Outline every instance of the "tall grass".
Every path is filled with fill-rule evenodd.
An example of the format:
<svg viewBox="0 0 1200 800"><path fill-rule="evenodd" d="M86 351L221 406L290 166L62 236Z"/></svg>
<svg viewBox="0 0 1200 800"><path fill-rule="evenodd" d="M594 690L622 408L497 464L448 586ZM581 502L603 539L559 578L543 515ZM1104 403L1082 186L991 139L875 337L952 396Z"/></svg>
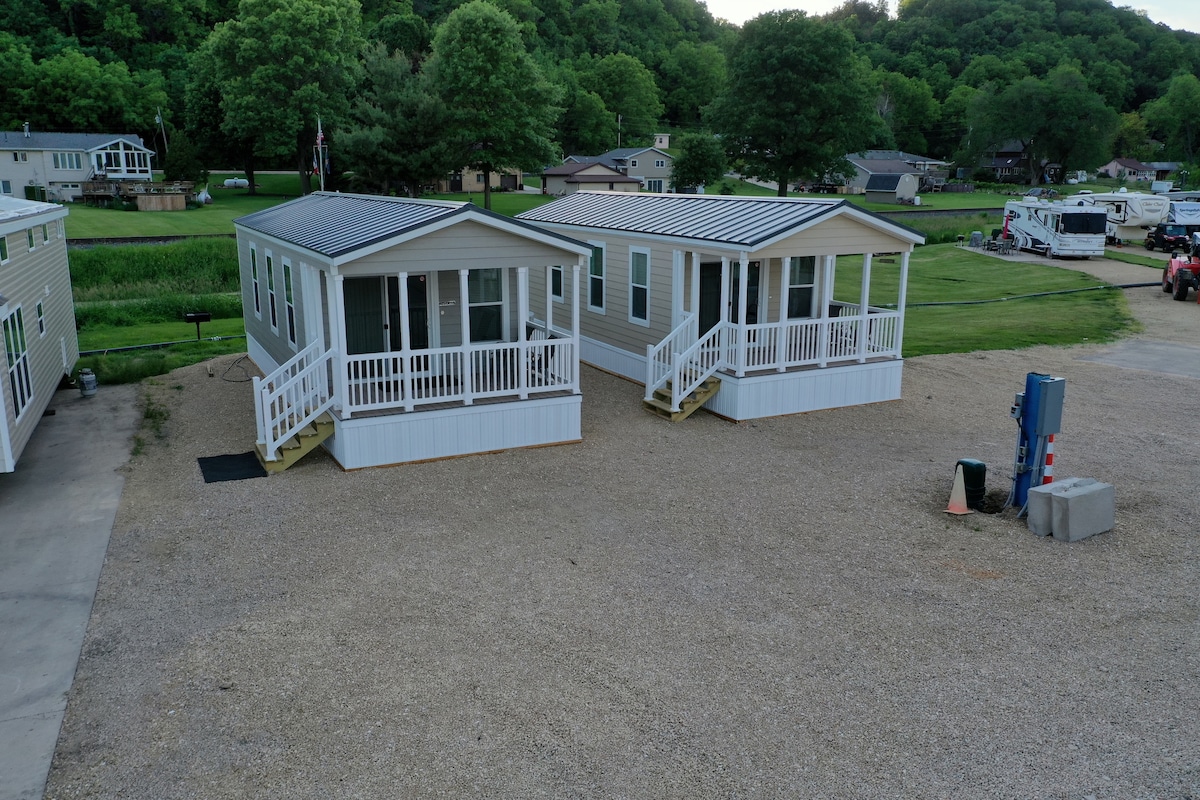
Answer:
<svg viewBox="0 0 1200 800"><path fill-rule="evenodd" d="M73 249L69 255L75 302L131 300L169 294L213 294L238 292L239 278L236 241L231 238L201 238L160 245L100 245L90 248Z"/></svg>
<svg viewBox="0 0 1200 800"><path fill-rule="evenodd" d="M1002 227L1003 223L1003 214L979 212L971 214L951 215L911 215L894 221L919 231L926 236L926 244L930 245L955 243L960 235L969 238L971 232L980 231L988 238L992 229Z"/></svg>
<svg viewBox="0 0 1200 800"><path fill-rule="evenodd" d="M209 312L213 319L241 318L242 314L241 293L211 294L192 294L168 293L152 297L120 301L95 301L76 304L76 325L82 329L95 326L124 327L183 320L186 312Z"/></svg>

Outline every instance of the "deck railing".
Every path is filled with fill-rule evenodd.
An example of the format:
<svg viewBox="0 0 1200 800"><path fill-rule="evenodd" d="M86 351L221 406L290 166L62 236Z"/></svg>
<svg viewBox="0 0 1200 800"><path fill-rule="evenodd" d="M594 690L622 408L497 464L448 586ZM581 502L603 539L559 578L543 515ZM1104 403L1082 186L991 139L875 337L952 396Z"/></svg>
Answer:
<svg viewBox="0 0 1200 800"><path fill-rule="evenodd" d="M725 322L719 323L699 339L687 344L688 326L695 318L687 320L658 345L647 347L647 368L646 399L650 399L656 390L671 382L673 408L677 409L679 402L711 375L722 370L741 375L748 371L775 370L781 372L793 368L865 361L870 357L900 357L896 340L899 312L871 307L866 315L859 314L857 305L835 303L833 307L844 315L824 319L801 319L749 325L744 328Z"/></svg>
<svg viewBox="0 0 1200 800"><path fill-rule="evenodd" d="M570 339L547 338L521 343L494 343L397 353L362 354L345 357L346 380L342 412L344 417L357 412L390 409L410 411L419 406L440 403L461 402L468 405L479 399L514 396L522 399L534 394L576 389L574 344Z"/></svg>
<svg viewBox="0 0 1200 800"><path fill-rule="evenodd" d="M331 391L332 365L336 356L332 350L322 353L315 342L264 378L253 378L256 416L257 442L265 447L265 459L275 460L280 446L331 407L333 402Z"/></svg>

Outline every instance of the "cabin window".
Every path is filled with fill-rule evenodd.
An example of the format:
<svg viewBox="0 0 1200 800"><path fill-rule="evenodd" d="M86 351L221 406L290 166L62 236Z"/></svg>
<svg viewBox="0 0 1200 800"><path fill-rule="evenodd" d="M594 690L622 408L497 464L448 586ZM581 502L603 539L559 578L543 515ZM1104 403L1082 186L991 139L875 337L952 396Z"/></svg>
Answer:
<svg viewBox="0 0 1200 800"><path fill-rule="evenodd" d="M0 180L0 194L8 195L12 195L12 185L10 180Z"/></svg>
<svg viewBox="0 0 1200 800"><path fill-rule="evenodd" d="M49 227L46 223L41 226L42 238L42 242L46 244L49 240Z"/></svg>
<svg viewBox="0 0 1200 800"><path fill-rule="evenodd" d="M503 341L503 285L502 270L498 268L482 269L470 270L468 274L468 291L470 338L471 342Z"/></svg>
<svg viewBox="0 0 1200 800"><path fill-rule="evenodd" d="M601 314L605 314L606 270L606 245L601 242L588 241L592 246L592 254L589 265L588 282L588 310Z"/></svg>
<svg viewBox="0 0 1200 800"><path fill-rule="evenodd" d="M1 322L8 365L10 395L14 416L19 419L33 396L33 386L30 376L28 352L23 323L22 309L18 306Z"/></svg>
<svg viewBox="0 0 1200 800"><path fill-rule="evenodd" d="M262 316L261 310L259 273L256 248L251 244L249 251L254 312L256 317L261 320Z"/></svg>
<svg viewBox="0 0 1200 800"><path fill-rule="evenodd" d="M293 272L291 263L286 258L282 261L285 301L285 318L289 343L294 347L297 342L293 287Z"/></svg>
<svg viewBox="0 0 1200 800"><path fill-rule="evenodd" d="M563 287L563 267L558 266L551 267L550 277L551 295L554 300L560 302L564 302Z"/></svg>
<svg viewBox="0 0 1200 800"><path fill-rule="evenodd" d="M630 282L629 301L629 320L636 324L649 326L648 311L650 267L650 251L643 248L636 248L630 247L630 263L629 278Z"/></svg>
<svg viewBox="0 0 1200 800"><path fill-rule="evenodd" d="M811 256L791 258L788 273L788 283L787 298L788 308L787 315L789 319L808 318L812 316L812 307L814 293L816 256Z"/></svg>
<svg viewBox="0 0 1200 800"><path fill-rule="evenodd" d="M273 257L268 250L265 255L265 267L267 275L267 288L270 326L273 331L278 332L278 325L277 304L274 273L273 268Z"/></svg>
<svg viewBox="0 0 1200 800"><path fill-rule="evenodd" d="M9 260L9 254L7 242L7 235L0 235L0 264L5 263Z"/></svg>
<svg viewBox="0 0 1200 800"><path fill-rule="evenodd" d="M38 301L35 308L38 328L40 336L44 337L47 331L47 327L45 319L44 305L42 301Z"/></svg>
<svg viewBox="0 0 1200 800"><path fill-rule="evenodd" d="M35 248L35 241L34 230L30 228L26 230L27 238L28 250L32 252Z"/></svg>

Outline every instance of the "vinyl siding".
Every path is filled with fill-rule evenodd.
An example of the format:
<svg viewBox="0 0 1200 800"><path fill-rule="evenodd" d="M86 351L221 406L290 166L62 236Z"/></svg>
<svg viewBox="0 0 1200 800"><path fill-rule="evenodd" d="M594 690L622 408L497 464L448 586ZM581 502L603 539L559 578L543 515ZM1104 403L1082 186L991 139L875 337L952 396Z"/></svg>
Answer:
<svg viewBox="0 0 1200 800"><path fill-rule="evenodd" d="M581 273L581 335L606 342L619 348L644 356L646 346L658 343L671 331L671 295L673 252L669 245L656 243L649 240L599 234L588 237L606 244L606 264L605 313L601 314L587 309L586 270ZM629 320L630 287L630 246L650 249L649 327ZM564 284L568 282L569 270L564 273Z"/></svg>
<svg viewBox="0 0 1200 800"><path fill-rule="evenodd" d="M494 267L506 268L531 267L557 263L567 254L562 250L472 221L466 221L432 232L391 248L355 260L342 268L344 274L395 274L402 269L408 272L421 272L467 268Z"/></svg>
<svg viewBox="0 0 1200 800"><path fill-rule="evenodd" d="M911 251L912 245L866 224L842 215L822 220L808 228L767 247L756 249L752 254L752 259L778 258L801 255L844 255Z"/></svg>
<svg viewBox="0 0 1200 800"><path fill-rule="evenodd" d="M66 214L51 212L6 225L10 261L0 266L0 280L10 314L19 306L22 312L33 394L18 424L12 404L6 353L0 346L0 404L3 408L3 420L10 434L14 465L0 464L0 469L12 469L33 433L63 376L72 372L79 355L66 244L59 234L58 218ZM45 335L39 334L36 307L38 302L42 302L47 329ZM35 227L35 251L28 251L25 229ZM42 224L49 225L50 241L43 244L40 230ZM12 230L14 223L23 226Z"/></svg>
<svg viewBox="0 0 1200 800"><path fill-rule="evenodd" d="M276 243L256 238L247 231L238 231L238 251L243 307L243 317L247 335L252 336L277 364L284 363L309 344L306 335L304 289L300 268L301 262L312 263L312 256L293 248L282 247ZM288 342L285 290L282 259L289 258L293 272L293 301L296 318L296 350ZM254 309L253 286L249 255L251 243L256 247L259 272L259 285L262 319L255 318ZM272 257L272 267L275 273L275 295L278 325L278 330L271 330L266 255L269 250Z"/></svg>

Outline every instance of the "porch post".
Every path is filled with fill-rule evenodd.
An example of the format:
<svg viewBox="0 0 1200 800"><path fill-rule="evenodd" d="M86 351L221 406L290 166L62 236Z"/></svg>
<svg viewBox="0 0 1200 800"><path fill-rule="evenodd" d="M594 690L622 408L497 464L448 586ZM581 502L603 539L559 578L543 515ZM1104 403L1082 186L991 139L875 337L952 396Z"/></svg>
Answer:
<svg viewBox="0 0 1200 800"><path fill-rule="evenodd" d="M469 309L468 269L459 269L459 276L462 340L463 364L462 368L463 400L465 405L473 405L473 377L474 361L471 346L471 339Z"/></svg>
<svg viewBox="0 0 1200 800"><path fill-rule="evenodd" d="M336 338L337 342L336 347L342 358L338 359L341 367L334 381L335 405L341 407L343 418L349 419L353 413L350 409L349 372L344 293L344 276L340 274L334 274L333 279L334 296L333 300L335 321L332 332Z"/></svg>
<svg viewBox="0 0 1200 800"><path fill-rule="evenodd" d="M700 253L697 251L692 251L691 268L691 287L690 310L696 321L696 338L698 338L698 320L700 289Z"/></svg>
<svg viewBox="0 0 1200 800"><path fill-rule="evenodd" d="M530 368L527 332L527 322L529 314L529 284L527 267L517 267L518 285L518 364L517 383L518 395L520 399L528 399L528 384Z"/></svg>
<svg viewBox="0 0 1200 800"><path fill-rule="evenodd" d="M738 334L737 366L735 374L739 377L744 376L746 371L747 339L748 335L747 316L748 298L748 254L743 250L739 255L739 302L737 311L738 315Z"/></svg>
<svg viewBox="0 0 1200 800"><path fill-rule="evenodd" d="M734 360L733 355L729 349L730 312L729 311L731 278L730 259L726 256L722 256L721 265L720 315L718 320L722 325L722 330L719 334L718 345L720 349L721 359L725 363L726 369Z"/></svg>
<svg viewBox="0 0 1200 800"><path fill-rule="evenodd" d="M901 272L900 276L897 306L897 314L893 346L894 350L893 358L902 358L902 350L903 332L906 304L906 291L908 277L910 250L901 254Z"/></svg>
<svg viewBox="0 0 1200 800"><path fill-rule="evenodd" d="M581 354L580 313L580 296L579 289L581 269L590 264L590 256L580 256L572 271L572 345L573 357L571 361L572 379L572 391L575 395L580 393L580 358Z"/></svg>
<svg viewBox="0 0 1200 800"><path fill-rule="evenodd" d="M869 320L869 296L873 253L865 253L863 258L862 277L861 282L859 311L861 318L859 322L859 332L857 346L859 364L865 362L868 350Z"/></svg>
<svg viewBox="0 0 1200 800"><path fill-rule="evenodd" d="M408 273L404 271L399 273L400 331L401 342L400 363L402 390L402 397L405 411L412 411L414 407L412 370L411 365L412 347L409 314L409 296L407 286Z"/></svg>
<svg viewBox="0 0 1200 800"><path fill-rule="evenodd" d="M550 337L553 324L553 308L552 279L554 266L548 265L545 270L545 285L546 289L545 300L545 321L547 338ZM565 286L563 290L565 294Z"/></svg>
<svg viewBox="0 0 1200 800"><path fill-rule="evenodd" d="M788 297L792 257L788 256L781 259L780 298L778 312L778 333L776 345L776 371L782 373L786 371L788 337L790 333L788 313Z"/></svg>
<svg viewBox="0 0 1200 800"><path fill-rule="evenodd" d="M827 367L830 343L833 332L830 314L830 305L833 294L834 268L835 257L831 255L822 256L821 287L819 295L820 303L820 320L818 338L818 366Z"/></svg>
<svg viewBox="0 0 1200 800"><path fill-rule="evenodd" d="M683 307L684 299L683 287L684 261L683 251L677 249L672 251L672 308L671 329L674 330L679 324L685 312Z"/></svg>

